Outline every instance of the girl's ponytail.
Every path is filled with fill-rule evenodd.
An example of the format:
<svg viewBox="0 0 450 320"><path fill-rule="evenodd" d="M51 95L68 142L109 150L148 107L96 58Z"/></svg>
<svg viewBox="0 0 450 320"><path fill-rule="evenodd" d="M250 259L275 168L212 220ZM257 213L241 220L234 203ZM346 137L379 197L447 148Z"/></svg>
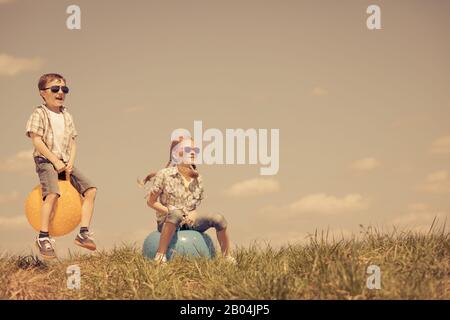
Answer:
<svg viewBox="0 0 450 320"><path fill-rule="evenodd" d="M180 136L179 140L172 140L170 148L169 157L169 159L165 167L166 168L168 168L172 163L172 152L175 147L184 139L182 138L184 137ZM138 184L142 187L153 178L156 174L156 172L150 172L145 178L141 180L138 179ZM198 177L198 172L197 175Z"/></svg>

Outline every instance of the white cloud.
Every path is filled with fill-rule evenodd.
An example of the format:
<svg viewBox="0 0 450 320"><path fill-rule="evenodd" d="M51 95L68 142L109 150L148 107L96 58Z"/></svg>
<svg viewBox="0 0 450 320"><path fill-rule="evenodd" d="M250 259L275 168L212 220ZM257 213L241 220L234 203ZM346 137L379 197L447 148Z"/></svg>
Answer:
<svg viewBox="0 0 450 320"><path fill-rule="evenodd" d="M19 193L16 191L12 191L12 192L5 194L0 194L0 205L11 202L16 201L19 197Z"/></svg>
<svg viewBox="0 0 450 320"><path fill-rule="evenodd" d="M450 135L446 135L448 136L444 136L437 139L433 142L431 147L430 152L434 154L439 154L446 155L450 154Z"/></svg>
<svg viewBox="0 0 450 320"><path fill-rule="evenodd" d="M351 168L356 171L363 172L371 171L379 167L381 164L378 160L372 157L367 157L355 161L351 164Z"/></svg>
<svg viewBox="0 0 450 320"><path fill-rule="evenodd" d="M292 203L288 206L291 211L298 213L306 213L329 214L339 214L359 211L367 209L370 201L359 194L349 194L343 197L338 197L324 194L324 193L314 194L308 195Z"/></svg>
<svg viewBox="0 0 450 320"><path fill-rule="evenodd" d="M312 90L311 94L314 96L324 96L328 95L328 91L325 89L321 87L316 87Z"/></svg>
<svg viewBox="0 0 450 320"><path fill-rule="evenodd" d="M418 186L419 190L430 193L441 194L445 194L450 193L450 178L448 172L445 170L441 170L432 173L427 176L425 182Z"/></svg>
<svg viewBox="0 0 450 320"><path fill-rule="evenodd" d="M262 195L271 193L275 193L280 191L280 185L278 181L273 179L268 179L256 178L254 179L250 179L239 182L234 184L226 190L226 194L230 196L238 197L251 196Z"/></svg>
<svg viewBox="0 0 450 320"><path fill-rule="evenodd" d="M0 172L6 172L15 173L17 172L22 173L26 173L30 172L34 168L33 155L32 157L33 150L24 150L4 159L0 159Z"/></svg>
<svg viewBox="0 0 450 320"><path fill-rule="evenodd" d="M9 76L13 76L23 72L30 71L35 71L40 69L43 64L42 59L38 58L19 58L6 54L0 54L0 75Z"/></svg>
<svg viewBox="0 0 450 320"><path fill-rule="evenodd" d="M0 216L0 228L5 228L5 229L22 227L27 226L28 222L24 214L23 216L4 217Z"/></svg>

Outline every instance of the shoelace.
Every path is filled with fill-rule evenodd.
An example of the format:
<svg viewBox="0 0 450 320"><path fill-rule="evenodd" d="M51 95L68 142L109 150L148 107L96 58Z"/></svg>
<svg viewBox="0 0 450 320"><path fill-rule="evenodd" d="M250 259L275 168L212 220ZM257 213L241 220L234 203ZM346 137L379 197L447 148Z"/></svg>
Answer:
<svg viewBox="0 0 450 320"><path fill-rule="evenodd" d="M45 237L43 238L38 238L38 243L40 247L42 247L41 242L45 242L45 249L53 249L53 248L55 241L55 240L49 237Z"/></svg>
<svg viewBox="0 0 450 320"><path fill-rule="evenodd" d="M93 232L82 232L84 233L79 233L79 237L83 239L89 239L93 241L96 240L91 236L95 233Z"/></svg>

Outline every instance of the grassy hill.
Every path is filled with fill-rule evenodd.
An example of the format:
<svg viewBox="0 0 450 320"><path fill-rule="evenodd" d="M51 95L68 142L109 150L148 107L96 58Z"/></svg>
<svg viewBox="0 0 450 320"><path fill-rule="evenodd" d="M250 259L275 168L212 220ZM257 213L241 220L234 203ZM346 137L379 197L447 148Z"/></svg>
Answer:
<svg viewBox="0 0 450 320"><path fill-rule="evenodd" d="M254 245L247 247L236 248L235 253L238 262L237 266L231 265L221 259L208 260L177 257L165 266L156 265L142 256L139 247L123 245L108 251L100 251L90 255L71 255L66 259L50 262L44 262L34 256L3 255L0 259L0 299L450 299L449 267L450 263L450 237L448 231L433 229L427 234L399 231L385 233L369 228L363 230L362 235L349 239L329 240L325 233L317 233L311 236L308 243L275 248L268 245ZM67 289L67 279L66 268L71 265L78 265L81 270L81 289ZM369 276L366 272L369 265L378 265L381 271L381 289L367 289L366 282Z"/></svg>

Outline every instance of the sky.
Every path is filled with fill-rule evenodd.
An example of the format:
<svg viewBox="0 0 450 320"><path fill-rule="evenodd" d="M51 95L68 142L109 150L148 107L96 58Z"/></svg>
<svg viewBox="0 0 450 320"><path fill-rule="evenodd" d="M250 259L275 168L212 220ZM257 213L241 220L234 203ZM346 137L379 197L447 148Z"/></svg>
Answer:
<svg viewBox="0 0 450 320"><path fill-rule="evenodd" d="M394 226L426 233L435 216L442 224L450 215L450 142L450 1L427 1L325 0L269 1L62 1L0 0L0 235L0 251L24 254L31 252L36 234L25 218L24 204L29 193L39 182L34 166L31 140L25 136L25 125L32 111L41 101L37 88L38 79L43 73L56 72L65 76L71 92L65 99L78 131L76 166L98 186L98 192L92 226L100 250L126 243L141 245L148 234L156 230L155 212L146 205L144 191L137 186L136 179L163 168L167 161L171 133L179 127L194 132L194 121L202 121L203 131L214 129L224 135L227 129L279 130L279 170L273 175L260 175L261 163L199 165L207 196L198 210L221 213L226 217L233 246L245 246L255 242L279 245L304 241L316 230L329 230L330 234L345 236L360 233L361 225L388 229ZM77 4L81 11L81 30L67 29L67 7ZM368 5L380 6L381 29L369 30L366 23ZM75 232L56 240L59 254L77 250L73 245ZM203 148L210 143L203 137Z"/></svg>

